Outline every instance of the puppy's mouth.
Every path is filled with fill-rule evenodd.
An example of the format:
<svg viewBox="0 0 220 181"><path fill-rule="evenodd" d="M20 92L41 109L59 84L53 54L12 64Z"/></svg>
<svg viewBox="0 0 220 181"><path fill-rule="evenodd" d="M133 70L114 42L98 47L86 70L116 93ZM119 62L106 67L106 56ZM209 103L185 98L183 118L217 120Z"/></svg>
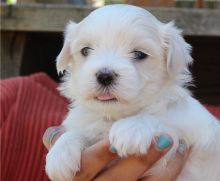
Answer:
<svg viewBox="0 0 220 181"><path fill-rule="evenodd" d="M109 93L102 93L98 94L95 98L97 101L104 102L117 102L118 100L117 99L113 94Z"/></svg>

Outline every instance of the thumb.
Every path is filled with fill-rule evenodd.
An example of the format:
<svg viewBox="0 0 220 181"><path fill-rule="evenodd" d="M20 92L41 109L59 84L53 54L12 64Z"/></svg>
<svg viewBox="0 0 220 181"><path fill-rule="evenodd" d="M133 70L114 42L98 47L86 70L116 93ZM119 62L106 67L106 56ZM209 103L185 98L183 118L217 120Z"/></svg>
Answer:
<svg viewBox="0 0 220 181"><path fill-rule="evenodd" d="M43 143L45 147L49 150L51 147L55 142L64 132L64 128L61 126L53 126L55 127L51 127L47 128L47 129L44 134L43 137Z"/></svg>

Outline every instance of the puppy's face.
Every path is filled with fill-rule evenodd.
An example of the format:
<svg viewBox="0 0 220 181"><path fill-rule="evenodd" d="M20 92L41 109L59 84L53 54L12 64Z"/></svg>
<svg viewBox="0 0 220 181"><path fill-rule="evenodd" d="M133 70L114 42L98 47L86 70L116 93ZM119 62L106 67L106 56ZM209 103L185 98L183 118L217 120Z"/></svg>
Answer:
<svg viewBox="0 0 220 181"><path fill-rule="evenodd" d="M95 11L78 24L70 23L67 28L64 46L60 54L57 59L57 64L58 70L62 70L66 69L69 73L64 84L65 94L76 100L77 103L109 116L121 114L128 115L133 114L157 98L169 83L178 81L180 75L185 73L187 63L191 61L188 50L189 46L184 41L172 24L165 25L161 23L145 10L133 6L123 5L113 5L101 8ZM175 38L171 37L170 33L174 33ZM185 56L183 59L177 56Z"/></svg>

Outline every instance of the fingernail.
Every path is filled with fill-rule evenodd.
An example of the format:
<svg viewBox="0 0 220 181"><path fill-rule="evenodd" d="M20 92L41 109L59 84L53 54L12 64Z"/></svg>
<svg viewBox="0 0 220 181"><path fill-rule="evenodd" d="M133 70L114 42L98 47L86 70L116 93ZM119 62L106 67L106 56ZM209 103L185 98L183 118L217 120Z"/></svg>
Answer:
<svg viewBox="0 0 220 181"><path fill-rule="evenodd" d="M179 154L180 153L181 155L185 155L187 148L186 142L182 139L179 141L179 145L177 150Z"/></svg>
<svg viewBox="0 0 220 181"><path fill-rule="evenodd" d="M43 141L45 145L48 149L50 149L54 143L54 138L59 134L63 132L63 131L61 127L51 127L47 129L43 137Z"/></svg>
<svg viewBox="0 0 220 181"><path fill-rule="evenodd" d="M167 135L163 135L159 136L160 137L156 140L156 144L159 150L163 150L169 147L173 144L173 140Z"/></svg>
<svg viewBox="0 0 220 181"><path fill-rule="evenodd" d="M113 153L117 153L117 149L112 145L110 145L109 150Z"/></svg>

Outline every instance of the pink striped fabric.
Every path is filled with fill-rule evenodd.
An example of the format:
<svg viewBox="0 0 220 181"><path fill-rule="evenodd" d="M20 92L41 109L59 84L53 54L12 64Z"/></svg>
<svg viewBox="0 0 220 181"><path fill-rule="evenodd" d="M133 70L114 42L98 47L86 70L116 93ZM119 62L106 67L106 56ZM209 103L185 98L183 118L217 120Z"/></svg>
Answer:
<svg viewBox="0 0 220 181"><path fill-rule="evenodd" d="M18 77L0 81L1 93L0 99L1 105L1 122L0 120L1 127L0 132L1 130L1 179L4 181L49 181L44 171L45 159L46 152L47 152L42 143L42 137L47 127L59 125L67 112L67 100L60 96L57 90L56 91L57 84L53 81L44 73L40 73L27 77ZM216 107L207 108L220 118L220 106Z"/></svg>
<svg viewBox="0 0 220 181"><path fill-rule="evenodd" d="M56 89L57 85L54 81L52 81L46 74L41 73L26 77L19 77L1 81L1 155L1 177L3 181L44 181L49 180L45 174L44 170L46 150L42 143L42 137L47 127L54 125L59 125L67 111L67 101L59 95Z"/></svg>

